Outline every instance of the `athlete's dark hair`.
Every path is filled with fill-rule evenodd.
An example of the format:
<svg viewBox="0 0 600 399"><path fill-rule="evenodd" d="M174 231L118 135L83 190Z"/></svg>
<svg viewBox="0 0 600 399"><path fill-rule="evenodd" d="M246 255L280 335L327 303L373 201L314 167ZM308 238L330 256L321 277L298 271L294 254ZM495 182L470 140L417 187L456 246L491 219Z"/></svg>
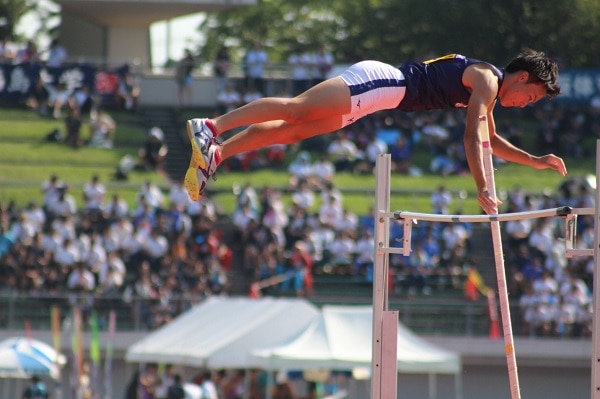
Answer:
<svg viewBox="0 0 600 399"><path fill-rule="evenodd" d="M505 70L508 74L520 71L527 71L530 75L529 82L536 83L544 83L547 90L547 97L552 98L560 94L560 87L558 83L558 67L557 63L542 52L538 52L529 48L519 54L506 65Z"/></svg>

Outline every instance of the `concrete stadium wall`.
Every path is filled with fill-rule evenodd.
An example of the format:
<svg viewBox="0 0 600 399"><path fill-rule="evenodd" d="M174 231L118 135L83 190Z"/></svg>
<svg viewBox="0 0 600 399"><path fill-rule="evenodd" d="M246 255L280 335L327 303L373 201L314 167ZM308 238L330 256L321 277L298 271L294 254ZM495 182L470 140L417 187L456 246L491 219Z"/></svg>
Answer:
<svg viewBox="0 0 600 399"><path fill-rule="evenodd" d="M142 75L140 78L140 94L139 103L141 107L148 106L177 106L179 101L178 98L178 88L174 76L170 75ZM191 107L214 107L216 103L217 91L216 80L211 77L195 77L193 81Z"/></svg>

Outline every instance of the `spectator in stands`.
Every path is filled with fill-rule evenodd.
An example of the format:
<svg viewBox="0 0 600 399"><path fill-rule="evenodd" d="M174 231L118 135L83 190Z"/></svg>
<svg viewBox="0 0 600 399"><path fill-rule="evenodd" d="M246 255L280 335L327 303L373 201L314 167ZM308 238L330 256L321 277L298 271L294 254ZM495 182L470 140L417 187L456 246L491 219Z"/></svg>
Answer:
<svg viewBox="0 0 600 399"><path fill-rule="evenodd" d="M192 72L197 65L197 61L192 53L190 49L185 49L183 58L177 63L175 75L178 91L179 107L190 107L192 100L192 89L193 81Z"/></svg>
<svg viewBox="0 0 600 399"><path fill-rule="evenodd" d="M536 308L538 299L535 293L531 282L526 282L523 293L519 299L519 308L521 327L521 334L526 335L534 335L535 320Z"/></svg>
<svg viewBox="0 0 600 399"><path fill-rule="evenodd" d="M15 46L11 43L9 34L4 34L0 40L0 62L12 63L16 55Z"/></svg>
<svg viewBox="0 0 600 399"><path fill-rule="evenodd" d="M392 167L393 171L397 173L406 174L410 173L412 165L411 161L412 153L411 147L409 142L405 135L400 134L397 139L395 143L389 147L389 151L392 163Z"/></svg>
<svg viewBox="0 0 600 399"><path fill-rule="evenodd" d="M584 150L582 144L582 140L587 132L584 124L585 118L582 113L578 113L569 116L560 130L561 132L561 152L569 157L580 158L584 156Z"/></svg>
<svg viewBox="0 0 600 399"><path fill-rule="evenodd" d="M25 46L18 50L16 55L15 62L18 63L36 63L40 61L38 50L36 44L30 40L26 42Z"/></svg>
<svg viewBox="0 0 600 399"><path fill-rule="evenodd" d="M175 205L179 209L183 209L185 210L190 202L189 196L186 191L183 182L183 180L179 180L170 186L168 195L168 199L170 203Z"/></svg>
<svg viewBox="0 0 600 399"><path fill-rule="evenodd" d="M46 64L49 67L61 67L68 57L68 54L65 48L61 44L59 38L53 38L48 49L48 54Z"/></svg>
<svg viewBox="0 0 600 399"><path fill-rule="evenodd" d="M344 210L338 200L335 196L331 195L326 202L323 203L319 211L319 222L332 227L337 230L341 230L337 228L340 222L343 221Z"/></svg>
<svg viewBox="0 0 600 399"><path fill-rule="evenodd" d="M225 113L230 111L242 105L242 99L241 94L237 91L235 86L233 82L229 82L222 91L218 93L217 98L217 112L221 113Z"/></svg>
<svg viewBox="0 0 600 399"><path fill-rule="evenodd" d="M153 227L150 234L142 243L142 250L143 256L149 263L150 267L153 272L158 274L160 270L163 258L168 254L169 248L169 244L165 236L161 235L160 231L157 227Z"/></svg>
<svg viewBox="0 0 600 399"><path fill-rule="evenodd" d="M104 209L104 217L108 220L113 222L119 220L121 220L127 216L129 211L129 206L127 202L121 195L117 194L113 194L110 201L106 205Z"/></svg>
<svg viewBox="0 0 600 399"><path fill-rule="evenodd" d="M443 259L449 267L456 265L462 264L462 262L468 254L467 250L468 248L468 242L470 235L465 226L459 223L446 223L442 231Z"/></svg>
<svg viewBox="0 0 600 399"><path fill-rule="evenodd" d="M141 186L139 191L136 197L139 204L146 203L151 207L153 211L163 206L164 196L160 188L152 181L148 180Z"/></svg>
<svg viewBox="0 0 600 399"><path fill-rule="evenodd" d="M330 262L332 268L331 272L338 274L352 274L353 272L354 259L356 250L356 244L346 231L338 231L334 240L327 248L331 258Z"/></svg>
<svg viewBox="0 0 600 399"><path fill-rule="evenodd" d="M92 112L92 110L97 108L96 100L91 90L89 85L87 83L83 83L80 87L76 88L69 99L69 103L70 107L78 109L81 116L86 116L86 118L90 116Z"/></svg>
<svg viewBox="0 0 600 399"><path fill-rule="evenodd" d="M69 112L65 120L65 144L77 149L83 145L83 140L81 136L81 130L83 123L81 118L80 109L77 107L69 106Z"/></svg>
<svg viewBox="0 0 600 399"><path fill-rule="evenodd" d="M299 240L294 244L293 251L288 261L288 272L292 274L292 278L282 282L282 289L284 292L289 290L290 285L292 285L295 292L296 296L311 296L313 287L312 274L313 261L310 256L308 246L306 242Z"/></svg>
<svg viewBox="0 0 600 399"><path fill-rule="evenodd" d="M252 83L257 90L264 94L266 94L264 80L264 71L265 67L268 62L268 55L264 50L260 42L254 42L249 50L247 51L243 61L243 70L245 78L245 86L247 87Z"/></svg>
<svg viewBox="0 0 600 399"><path fill-rule="evenodd" d="M217 91L218 93L224 90L227 85L228 81L228 77L229 71L231 67L231 61L228 48L224 45L222 45L217 52L214 64L213 71L215 77L217 82Z"/></svg>
<svg viewBox="0 0 600 399"><path fill-rule="evenodd" d="M245 89L242 94L241 100L241 104L239 105L244 105L261 98L263 97L263 94L259 91L257 89L253 84L249 84Z"/></svg>
<svg viewBox="0 0 600 399"><path fill-rule="evenodd" d="M530 255L530 249L528 245L522 244L519 249L520 249L520 256L524 259L524 263L522 265L520 269L522 273L525 280L532 282L534 287L534 291L538 294L536 287L536 283L540 285L539 281L545 273L549 273L543 268L543 261L540 256Z"/></svg>
<svg viewBox="0 0 600 399"><path fill-rule="evenodd" d="M591 298L587 293L587 287L585 287L585 292L581 286L577 284L573 284L568 291L560 294L560 306L557 317L557 332L560 337L568 336L579 337L582 333L582 323L586 318L587 309L591 302Z"/></svg>
<svg viewBox="0 0 600 399"><path fill-rule="evenodd" d="M552 336L556 335L556 319L559 309L559 299L555 291L546 290L536 291L534 286L534 291L536 298L536 305L533 319L536 333L537 335L546 336Z"/></svg>
<svg viewBox="0 0 600 399"><path fill-rule="evenodd" d="M313 206L315 202L315 198L314 193L311 189L307 180L303 179L299 181L298 189L292 194L292 202L296 205L301 208L305 211L309 211Z"/></svg>
<svg viewBox="0 0 600 399"><path fill-rule="evenodd" d="M47 205L47 210L52 219L61 216L67 217L74 215L77 211L76 201L73 196L69 193L69 189L68 185L64 184L58 187L58 197Z"/></svg>
<svg viewBox="0 0 600 399"><path fill-rule="evenodd" d="M84 185L83 190L84 210L95 212L102 212L104 208L105 204L106 192L106 188L100 180L99 175L93 175L90 181Z"/></svg>
<svg viewBox="0 0 600 399"><path fill-rule="evenodd" d="M30 380L30 384L24 390L22 395L22 399L50 399L50 394L49 394L45 384L37 375L33 375Z"/></svg>
<svg viewBox="0 0 600 399"><path fill-rule="evenodd" d="M84 262L76 262L72 272L69 275L67 284L67 288L73 291L78 292L92 292L95 288L95 278L92 272L88 270Z"/></svg>
<svg viewBox="0 0 600 399"><path fill-rule="evenodd" d="M246 230L251 220L257 221L258 217L258 213L251 207L249 202L245 202L241 204L239 209L234 213L233 218L233 223L242 233Z"/></svg>
<svg viewBox="0 0 600 399"><path fill-rule="evenodd" d="M90 131L90 138L89 145L94 147L113 148L115 135L117 126L115 121L112 117L106 110L104 107L100 107L98 110L95 118L91 118L89 123Z"/></svg>
<svg viewBox="0 0 600 399"><path fill-rule="evenodd" d="M342 209L342 216L337 222L334 227L336 231L347 231L352 238L355 238L358 227L358 218L356 214L352 212L347 208Z"/></svg>
<svg viewBox="0 0 600 399"><path fill-rule="evenodd" d="M119 75L119 80L116 93L116 101L117 107L127 110L133 110L136 108L140 92L139 86L137 85L133 76L129 71L125 71L125 72Z"/></svg>
<svg viewBox="0 0 600 399"><path fill-rule="evenodd" d="M42 78L38 76L33 84L33 86L27 97L25 101L26 106L38 112L42 116L47 116L49 112L48 108L49 104L50 93L44 82Z"/></svg>
<svg viewBox="0 0 600 399"><path fill-rule="evenodd" d="M512 248L510 249L513 250L519 247L521 243L527 242L530 233L533 226L531 219L524 219L522 220L515 220L507 221L504 227L506 233L508 237L508 248ZM506 212L516 212L516 206L509 202L509 208Z"/></svg>
<svg viewBox="0 0 600 399"><path fill-rule="evenodd" d="M291 70L291 74L290 77L292 81L292 95L296 96L305 91L309 88L312 82L312 70L314 66L314 59L311 53L301 45L297 44L295 51L288 57L288 63Z"/></svg>
<svg viewBox="0 0 600 399"><path fill-rule="evenodd" d="M344 129L340 129L336 134L335 138L327 148L327 152L330 159L333 163L337 172L351 172L354 168L356 160L359 158L359 151L355 144L350 139L348 130Z"/></svg>
<svg viewBox="0 0 600 399"><path fill-rule="evenodd" d="M24 218L25 223L31 226L31 229L36 233L41 231L44 226L46 222L46 215L41 207L40 208L35 200L30 200L22 214Z"/></svg>
<svg viewBox="0 0 600 399"><path fill-rule="evenodd" d="M431 294L431 289L429 279L431 274L433 274L435 265L432 259L418 240L412 245L414 247L409 256L406 269L404 273L404 279L405 285L408 290L408 295L413 296L418 292L427 295Z"/></svg>
<svg viewBox="0 0 600 399"><path fill-rule="evenodd" d="M316 186L321 188L325 191L327 187L332 185L335 173L335 168L334 164L330 161L325 153L317 154L317 159L312 163L313 170L316 180L315 182Z"/></svg>
<svg viewBox="0 0 600 399"><path fill-rule="evenodd" d="M334 58L331 52L330 52L320 43L313 55L312 81L311 84L313 86L327 79L334 66Z"/></svg>
<svg viewBox="0 0 600 399"><path fill-rule="evenodd" d="M138 397L141 399L152 399L156 398L155 393L156 389L161 385L160 378L158 371L158 364L154 363L148 363L145 367L139 378L138 393Z"/></svg>
<svg viewBox="0 0 600 399"><path fill-rule="evenodd" d="M71 95L71 91L68 87L65 82L59 82L55 85L48 85L47 88L49 92L48 103L50 109L52 109L52 114L55 119L60 119L63 109L68 105L69 99Z"/></svg>
<svg viewBox="0 0 600 399"><path fill-rule="evenodd" d="M332 227L325 223L322 222L313 229L309 230L307 234L308 240L310 247L311 256L314 262L314 269L318 271L322 270L324 266L330 261L329 245L335 240L335 232Z"/></svg>
<svg viewBox="0 0 600 399"><path fill-rule="evenodd" d="M365 152L364 159L360 162L358 164L356 169L358 173L372 174L374 170L376 163L377 156L381 154L388 153L388 146L386 142L380 139L374 131L367 135L369 140L364 151ZM394 171L396 169L393 167Z"/></svg>
<svg viewBox="0 0 600 399"><path fill-rule="evenodd" d="M452 197L450 192L446 188L442 183L437 188L435 192L431 195L430 200L433 210L432 210L434 214L449 214L449 207L452 202Z"/></svg>
<svg viewBox="0 0 600 399"><path fill-rule="evenodd" d="M354 274L364 276L367 281L372 282L373 280L374 254L374 239L372 230L362 228L357 242L356 240L356 257L354 265Z"/></svg>
<svg viewBox="0 0 600 399"><path fill-rule="evenodd" d="M314 176L314 171L313 166L311 162L311 155L305 151L301 151L293 161L289 164L288 168L288 172L290 176L289 184L292 189L298 188L301 181L307 181L311 187L315 187Z"/></svg>
<svg viewBox="0 0 600 399"><path fill-rule="evenodd" d="M147 171L156 171L159 173L164 173L164 163L168 150L168 148L164 140L164 131L159 127L155 126L150 129L144 142L138 151L139 161L139 169Z"/></svg>
<svg viewBox="0 0 600 399"><path fill-rule="evenodd" d="M267 227L276 238L278 245L282 248L284 248L286 244L284 230L289 221L288 216L285 211L285 208L281 199L278 191L269 189L266 194L269 198L267 203L263 202L263 208L261 221L264 226Z"/></svg>

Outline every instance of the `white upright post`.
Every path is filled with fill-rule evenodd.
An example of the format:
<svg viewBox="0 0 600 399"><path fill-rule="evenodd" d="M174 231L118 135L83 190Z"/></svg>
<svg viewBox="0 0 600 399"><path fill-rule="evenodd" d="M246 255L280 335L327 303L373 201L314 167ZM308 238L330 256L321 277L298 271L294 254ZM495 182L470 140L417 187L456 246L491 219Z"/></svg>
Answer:
<svg viewBox="0 0 600 399"><path fill-rule="evenodd" d="M600 287L600 272L599 268L600 262L600 139L596 144L596 183L594 223L594 244L593 255L594 259L593 282L593 313L592 346L593 350L591 362L591 368L592 372L591 379L591 399L600 399L600 316L600 295L599 291Z"/></svg>
<svg viewBox="0 0 600 399"><path fill-rule="evenodd" d="M384 217L379 213L388 213L390 204L390 184L391 156L387 154L379 154L376 160L376 200L374 241L375 245L374 252L373 314L372 370L371 375L371 399L397 399L397 334L398 312L388 311L388 286L389 264L389 252L380 250L389 247L389 217Z"/></svg>

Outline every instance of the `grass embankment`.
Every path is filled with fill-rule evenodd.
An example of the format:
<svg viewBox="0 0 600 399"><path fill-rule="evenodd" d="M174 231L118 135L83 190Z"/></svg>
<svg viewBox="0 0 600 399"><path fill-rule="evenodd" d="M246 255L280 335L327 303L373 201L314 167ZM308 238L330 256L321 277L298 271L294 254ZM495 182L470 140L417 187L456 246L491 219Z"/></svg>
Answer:
<svg viewBox="0 0 600 399"><path fill-rule="evenodd" d="M63 127L63 122L41 117L32 111L15 109L2 109L0 113L0 202L14 201L18 206L23 206L32 199L41 204L42 195L40 185L52 174L58 175L61 180L69 183L72 195L81 203L81 188L96 173L107 187L109 194L120 193L133 207L138 190L144 181L150 180L167 190L168 181L157 173L133 172L127 182L119 182L112 180L115 169L120 159L126 154L136 156L138 147L144 139L145 132L136 113L111 112L118 125L114 149L106 149L83 147L75 150L62 144L46 142L45 137L53 129ZM454 193L454 201L451 207L452 212L461 211L468 214L479 213L473 182L469 176L450 176L426 175L417 177L393 175L391 182L392 191L391 209L430 212L429 193L442 183ZM209 186L221 192L214 197L222 211L228 213L233 212L235 199L232 188L236 184L251 183L258 187L268 185L285 187L289 176L285 170L261 170L253 173L219 173L217 181L211 181ZM548 170L538 171L518 165L509 164L500 166L495 175L498 193L504 193L518 185L531 192L538 193L545 189L555 190L563 179L557 173ZM371 175L358 175L341 173L336 176L335 183L342 190L353 190L345 192L344 205L351 211L363 215L375 202L375 177ZM595 160L591 157L587 159L566 159L570 176L581 176L595 172ZM425 171L429 160L426 148L417 148L414 163ZM81 132L86 139L90 133L85 125ZM533 133L526 132L527 143L532 141ZM463 200L456 194L463 190L467 195ZM535 149L528 149L535 153ZM318 209L318 202L314 210Z"/></svg>

